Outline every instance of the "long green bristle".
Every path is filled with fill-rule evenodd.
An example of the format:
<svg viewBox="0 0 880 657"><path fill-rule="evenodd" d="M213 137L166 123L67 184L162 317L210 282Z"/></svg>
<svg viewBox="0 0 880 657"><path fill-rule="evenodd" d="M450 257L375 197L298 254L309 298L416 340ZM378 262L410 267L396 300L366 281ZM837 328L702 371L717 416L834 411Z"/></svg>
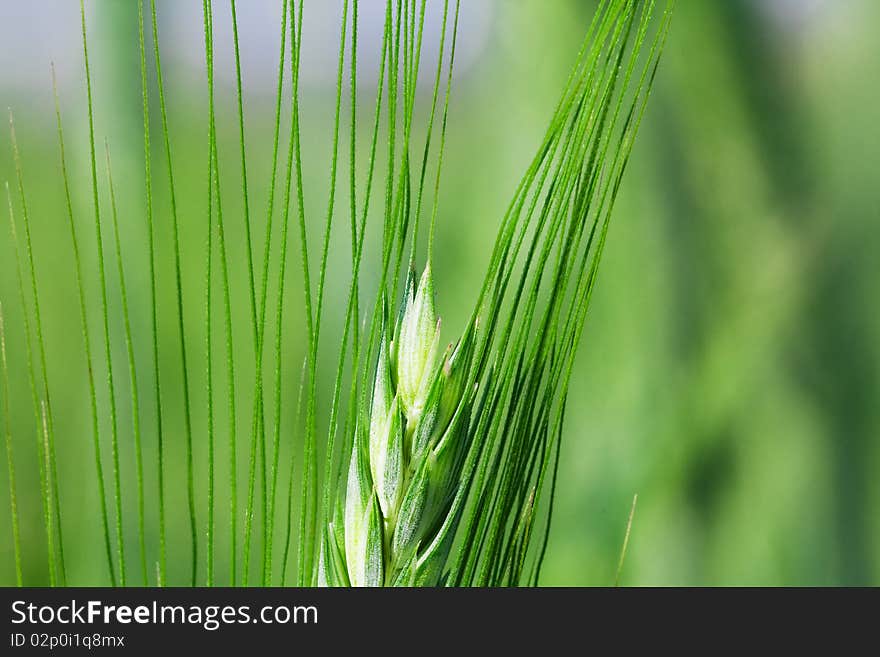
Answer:
<svg viewBox="0 0 880 657"><path fill-rule="evenodd" d="M2 303L0 303L0 366L2 366L2 385L4 420L4 428L8 476L8 481L12 527L13 548L14 554L16 582L18 587L23 586L20 532L19 524L16 483L10 411L8 366L7 361L5 328Z"/></svg>
<svg viewBox="0 0 880 657"><path fill-rule="evenodd" d="M140 421L140 406L137 371L132 334L120 236L116 197L113 180L109 146L105 142L107 174L114 239L117 268L119 278L126 347L130 377L132 420L135 454L138 519L138 531L141 571L143 586L147 585L147 572L145 514L143 454Z"/></svg>
<svg viewBox="0 0 880 657"><path fill-rule="evenodd" d="M184 407L186 456L186 484L191 546L191 585L195 586L197 580L198 562L198 537L195 503L193 459L192 425L185 326L184 319L184 303L182 287L180 234L172 160L172 154L161 63L155 0L150 0L154 58L159 96L162 131L167 166L174 253L174 271L175 275L178 334L180 345L183 402Z"/></svg>
<svg viewBox="0 0 880 657"><path fill-rule="evenodd" d="M121 476L119 459L118 424L109 321L108 299L104 261L104 253L99 200L95 146L93 106L86 31L84 0L80 0L83 52L87 94L89 148L97 259L101 298L101 307L103 323L104 350L107 369L108 394L110 413L111 437L111 455L113 467L113 484L115 507L115 523L120 586L126 586L125 548L124 543Z"/></svg>
<svg viewBox="0 0 880 657"><path fill-rule="evenodd" d="M152 163L150 131L149 97L147 77L147 67L143 3L138 3L138 28L143 111L144 157L146 212L148 239L152 356L152 363L154 386L153 393L156 409L157 461L157 499L158 515L159 555L157 571L157 586L163 586L167 580L167 550L166 546L164 464L164 435L161 386L160 377L159 342L156 261L156 232L154 218L152 187Z"/></svg>

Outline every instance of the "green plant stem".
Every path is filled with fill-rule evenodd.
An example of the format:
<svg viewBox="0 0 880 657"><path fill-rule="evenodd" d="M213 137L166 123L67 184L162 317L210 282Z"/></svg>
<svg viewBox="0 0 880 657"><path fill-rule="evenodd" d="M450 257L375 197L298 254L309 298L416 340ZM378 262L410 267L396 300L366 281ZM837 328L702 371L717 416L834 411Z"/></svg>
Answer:
<svg viewBox="0 0 880 657"><path fill-rule="evenodd" d="M344 0L336 82L336 97L330 177L330 187L319 273L314 333L310 340L309 373L310 391L308 398L306 452L306 477L309 481L310 490L308 496L308 518L309 522L306 540L309 547L304 565L307 585L311 585L313 577L312 572L315 561L317 513L318 482L316 440L317 363L327 266L333 215L335 206L340 116L342 97L342 82L344 67L346 36L348 23L349 1ZM332 438L334 432L331 426L328 450L333 451Z"/></svg>
<svg viewBox="0 0 880 657"><path fill-rule="evenodd" d="M212 325L212 282L213 206L214 178L217 172L214 154L216 146L215 141L214 100L212 12L209 0L203 0L205 54L208 88L208 156L207 201L206 272L206 304L205 308L206 362L207 433L208 465L207 500L208 508L206 562L206 585L210 587L214 584L214 463L215 439L214 435ZM216 187L219 195L219 181Z"/></svg>
<svg viewBox="0 0 880 657"><path fill-rule="evenodd" d="M300 0L294 32L292 25L292 41L293 55L292 59L293 95L291 111L291 137L288 158L288 190L291 170L291 157L295 157L296 183L303 277L303 288L310 357L312 352L311 346L314 335L314 319L312 307L311 288L306 228L300 135L299 94L299 73L302 36L303 10L304 0ZM312 472L309 464L310 456L309 421L307 416L306 438L303 450L303 467L298 549L297 556L297 584L304 587L310 579L310 554L312 549L307 534L309 507L309 498L312 488ZM282 241L282 253L285 253L287 213L286 208ZM285 209L289 204L289 192L285 192ZM276 352L276 363L280 358L280 352ZM282 272L284 260L282 255Z"/></svg>
<svg viewBox="0 0 880 657"><path fill-rule="evenodd" d="M281 248L282 249L277 313L279 312L282 296L286 258L287 234L289 219L290 189L292 173L294 168L296 172L296 186L303 272L303 289L306 314L307 331L310 345L313 334L313 320L308 253L306 234L300 134L299 95L299 82L304 0L299 1L295 22L293 19L295 3L291 2L292 90L291 121L291 133L288 152ZM300 499L300 529L297 559L297 583L302 586L307 580L307 555L308 545L305 532L310 473L304 447L304 456L302 474L302 493ZM281 358L280 341L276 341L275 364L279 363Z"/></svg>
<svg viewBox="0 0 880 657"><path fill-rule="evenodd" d="M615 578L615 587L619 586L622 571L626 556L629 541L638 498L638 494L634 494L632 503L626 526L626 528Z"/></svg>
<svg viewBox="0 0 880 657"><path fill-rule="evenodd" d="M82 270L82 264L75 224L70 189L70 183L65 154L65 146L54 63L51 67L53 89L63 185L75 267L75 275L86 361L87 379L88 383L93 444L97 479L106 557L111 584L115 586L116 579L113 564L108 512L106 500L103 460L101 455L97 397L90 333L88 325Z"/></svg>
<svg viewBox="0 0 880 657"><path fill-rule="evenodd" d="M228 412L230 461L230 486L231 506L230 511L234 518L237 508L237 499L236 476L237 460L236 456L237 430L235 372L233 342L232 311L230 291L228 258L226 246L226 236L220 199L219 176L219 169L216 142L216 138L213 147L213 156L216 175L214 179L216 187L218 222L218 244L220 249L224 310L226 347ZM231 558L234 562L235 541L230 544ZM233 586L235 582L235 572L230 572L230 582Z"/></svg>
<svg viewBox="0 0 880 657"><path fill-rule="evenodd" d="M41 400L41 427L42 431L41 436L43 467L47 475L46 495L51 495L52 483L50 447L49 440L49 430L47 416L47 409L45 400ZM51 503L46 504L46 513L48 513L47 530L48 542L50 546L54 546L54 530L53 507ZM55 565L53 560L50 564L50 581L55 580Z"/></svg>
<svg viewBox="0 0 880 657"><path fill-rule="evenodd" d="M198 540L195 506L193 463L192 425L190 404L189 383L184 322L179 225L172 162L172 156L163 81L158 34L158 24L155 4L155 0L150 0L155 65L159 95L163 137L169 181L170 204L173 228L173 237L178 329L183 380L183 399L185 416L186 466L187 477L186 482L191 540L191 585L195 586L197 580Z"/></svg>
<svg viewBox="0 0 880 657"><path fill-rule="evenodd" d="M242 176L242 191L250 296L255 359L259 349L259 330L257 320L256 293L248 189L247 160L246 156L242 82L236 0L230 0L230 7L233 31L233 42L235 59L237 103ZM236 578L237 538L237 478L234 376L232 357L231 313L228 312L227 339L227 361L229 366L230 410L230 583L235 586ZM221 226L219 234L225 273L225 241Z"/></svg>
<svg viewBox="0 0 880 657"><path fill-rule="evenodd" d="M248 579L256 471L256 458L258 442L262 447L263 462L265 468L265 444L263 406L263 356L266 319L268 282L273 225L275 190L277 171L282 97L288 20L288 0L282 0L281 42L276 95L272 161L267 208L267 226L264 250L260 300L260 317L255 368L254 403L252 422L248 482L248 492L245 519L243 567L242 583L246 584Z"/></svg>
<svg viewBox="0 0 880 657"><path fill-rule="evenodd" d="M22 211L22 221L24 228L26 253L31 286L32 299L34 306L34 325L36 332L40 371L43 387L43 400L47 409L47 438L48 450L46 477L47 486L46 491L50 512L47 520L53 523L57 520L58 526L57 530L58 546L55 545L55 529L47 526L47 531L50 536L49 557L51 559L50 580L55 580L56 567L61 566L58 572L61 585L66 585L66 572L64 564L60 501L55 455L54 434L52 422L45 343L43 336L41 314L30 227L30 220L24 187L23 174L12 114L10 109L9 120L11 141L16 172L17 184ZM10 199L10 218L12 219L12 208Z"/></svg>
<svg viewBox="0 0 880 657"><path fill-rule="evenodd" d="M8 369L6 347L5 328L2 304L0 302L0 365L2 365L2 383L5 439L7 462L10 502L16 581L18 588L23 585L21 554L21 546L16 488L16 483L10 413Z"/></svg>
<svg viewBox="0 0 880 657"><path fill-rule="evenodd" d="M138 516L138 532L141 561L142 581L144 586L148 584L147 576L144 485L142 442L140 424L140 407L136 365L130 322L130 317L123 264L116 199L113 181L109 146L105 142L107 173L114 237L116 260L119 279L130 379L133 433L134 438Z"/></svg>
<svg viewBox="0 0 880 657"><path fill-rule="evenodd" d="M89 66L84 3L80 0L83 49L88 105L89 145L93 203L94 207L95 231L103 324L105 357L107 365L107 376L110 411L111 435L111 448L113 468L114 496L116 511L116 534L119 565L119 579L121 587L126 585L125 547L124 543L121 476L119 464L118 425L110 332L103 245L99 203L94 131L93 107Z"/></svg>
<svg viewBox="0 0 880 657"><path fill-rule="evenodd" d="M247 265L249 285L249 294L254 346L256 353L259 333L257 318L256 299L256 290L252 241L252 232L250 219L245 132L244 125L243 94L238 27L236 7L236 0L230 0L230 5L233 35L233 47L235 63L237 108L242 176L242 191L246 246Z"/></svg>
<svg viewBox="0 0 880 657"><path fill-rule="evenodd" d="M287 586L287 568L291 543L294 481L295 461L296 451L292 449L290 453L290 460L287 499L286 520L284 550L281 563L280 586L284 587ZM299 429L302 416L302 406L307 362L303 362L301 369L301 373L297 399L294 427Z"/></svg>
<svg viewBox="0 0 880 657"><path fill-rule="evenodd" d="M157 449L157 492L159 547L159 557L157 569L157 586L163 586L167 579L166 533L165 522L164 479L164 443L162 401L160 381L160 367L158 341L158 330L156 258L156 232L154 224L152 189L152 162L151 153L149 107L143 3L138 2L138 24L144 127L144 157L146 212L148 235L151 325L152 358L156 412Z"/></svg>
<svg viewBox="0 0 880 657"><path fill-rule="evenodd" d="M360 227L356 232L357 240L356 252L354 256L343 330L342 348L338 362L333 402L331 406L330 425L335 432L349 329L353 332L352 343L352 355L348 426L353 426L357 406L358 376L360 356L359 318L358 303L360 269L362 261L366 224L369 213L375 167L384 86L386 63L390 50L390 41L391 19L387 11L383 32L374 120L373 124L363 210L361 214ZM332 492L340 490L340 479L345 468L340 466L335 477L332 475L334 454L332 449L328 449L325 470L325 485L324 518L332 517ZM345 455L351 452L349 437L350 432L346 431L339 454ZM353 34L353 40L356 39L356 29ZM353 58L353 80L355 79ZM355 12L357 7L357 1L354 2ZM344 463L344 458L338 460Z"/></svg>
<svg viewBox="0 0 880 657"><path fill-rule="evenodd" d="M359 270L358 235L364 232L358 230L357 217L356 145L357 141L357 85L358 15L359 5L358 0L352 0L351 58L350 75L350 96L349 179L352 274L351 291L353 306L351 315L346 311L344 333L351 327L352 354L350 375L351 379L349 402L349 409L355 407L357 393L355 384L359 367L360 331L359 316L359 298L360 294L359 277L355 272ZM335 481L333 475L334 445L330 442L326 453L324 510L323 518L331 518L331 510L330 506L333 495ZM380 57L381 61L378 87L382 87L385 55L384 46ZM344 363L348 340L348 336L344 335L341 344L340 361ZM370 172L364 197L369 197L372 183L372 172ZM341 387L341 374L334 385L334 398L336 389ZM336 431L335 422L331 422L331 441Z"/></svg>
<svg viewBox="0 0 880 657"><path fill-rule="evenodd" d="M5 184L11 230L16 256L18 288L24 323L28 378L36 423L35 427L39 427L41 422L40 403L35 380L35 369L31 331L31 327L24 288L24 275L14 216L12 201L8 183ZM47 476L42 455L42 446L38 430L37 451L38 459L42 508L44 527L47 533L47 550L49 577L50 585L54 585L55 575L55 567L52 555L52 546L48 539L50 518L49 509L49 498L47 492Z"/></svg>
<svg viewBox="0 0 880 657"><path fill-rule="evenodd" d="M436 222L439 204L440 188L440 180L445 149L449 106L449 100L451 96L451 88L455 59L460 9L460 0L456 0L456 6L453 27L453 32L444 103L440 135L440 142L434 188L434 199L429 230L428 253L429 264L433 262ZM441 60L442 58L442 46L441 48ZM444 16L444 27L445 25L445 14Z"/></svg>
<svg viewBox="0 0 880 657"><path fill-rule="evenodd" d="M209 6L206 2L207 34L206 40L209 77L209 110L211 162L213 172L214 194L216 198L216 204L218 239L220 254L225 327L229 420L230 444L230 470L234 473L236 466L236 403L231 304L228 261L221 195L219 163L217 146L214 101L213 55L213 23ZM213 445L212 443L210 460L209 495L210 518L209 525L209 550L211 570L209 585L213 585L214 537L213 527L214 495L214 482ZM209 362L211 357L209 346Z"/></svg>

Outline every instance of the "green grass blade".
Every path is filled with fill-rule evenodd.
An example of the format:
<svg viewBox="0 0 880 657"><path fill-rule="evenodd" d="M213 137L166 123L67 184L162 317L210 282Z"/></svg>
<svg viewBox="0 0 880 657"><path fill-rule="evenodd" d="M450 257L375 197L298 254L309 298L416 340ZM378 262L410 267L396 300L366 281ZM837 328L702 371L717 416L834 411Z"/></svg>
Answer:
<svg viewBox="0 0 880 657"><path fill-rule="evenodd" d="M480 407L469 433L475 438L468 457L462 489L472 490L470 503L460 503L464 529L448 580L454 584L502 585L520 582L551 457L558 462L560 434L568 388L568 376L605 239L610 212L650 87L645 74L654 71L668 24L668 9L650 51L641 77L632 89L630 83L652 20L654 3L637 0L606 0L596 14L545 139L516 192L502 224L475 314L484 313L488 321L471 378L482 386ZM532 582L538 577L548 535L550 508L543 543L536 547ZM555 464L549 490L555 486ZM554 448L547 439L555 435Z"/></svg>
<svg viewBox="0 0 880 657"><path fill-rule="evenodd" d="M178 330L181 357L183 397L185 416L186 466L187 476L186 483L191 537L191 585L195 586L197 580L198 560L198 537L195 504L192 431L188 370L184 320L181 265L180 236L170 140L170 133L165 99L158 33L158 25L155 0L150 0L154 56L162 122L162 131L169 181L169 190L173 235Z"/></svg>
<svg viewBox="0 0 880 657"><path fill-rule="evenodd" d="M109 517L106 499L104 472L100 446L100 436L96 386L90 333L88 325L85 295L83 283L82 264L74 217L70 188L70 182L65 153L65 145L55 70L52 64L51 69L59 147L60 161L75 269L75 274L86 363L94 453L105 550L111 582L114 586L116 578L113 565Z"/></svg>
<svg viewBox="0 0 880 657"><path fill-rule="evenodd" d="M332 514L332 505L335 501L334 493L341 490L339 478L346 468L341 466L334 477L333 468L337 453L334 444L348 341L350 331L352 336L351 380L348 425L352 427L357 404L358 373L360 358L359 309L358 299L360 270L362 262L367 220L369 213L375 167L384 88L384 79L387 56L390 50L390 35L391 23L390 14L387 14L383 32L378 78L377 93L364 198L364 206L360 216L360 225L351 224L354 243L351 280L348 293L341 345L334 385L334 393L329 417L330 437L327 448L324 481L323 518L329 518ZM353 17L352 48L355 53L357 38L357 0L353 4ZM351 453L350 432L345 431L343 443L338 451L339 456ZM352 54L352 97L355 98L356 57ZM354 189L354 150L352 146L351 157L351 184ZM354 145L355 118L352 114L352 145ZM356 213L356 203L352 200L352 211ZM345 461L338 459L337 464Z"/></svg>
<svg viewBox="0 0 880 657"><path fill-rule="evenodd" d="M213 148L213 156L215 172L215 193L217 197L218 231L218 244L220 253L224 314L226 349L228 413L230 460L230 511L233 518L237 512L237 488L235 471L237 467L236 448L237 441L236 386L236 380L233 345L232 308L229 279L229 259L226 247L227 243L220 196L219 179L219 170L216 139ZM236 544L234 539L230 547L234 554ZM231 573L230 583L235 584L234 573Z"/></svg>
<svg viewBox="0 0 880 657"><path fill-rule="evenodd" d="M336 97L332 145L329 195L319 273L314 331L309 341L309 372L310 389L308 400L306 439L306 465L305 478L309 482L308 509L308 524L306 538L308 548L307 557L303 564L306 572L306 583L311 584L313 577L312 573L318 541L316 532L318 512L318 475L316 442L317 362L321 328L325 284L333 215L335 206L341 109L346 37L348 25L349 1L344 0L336 82ZM328 444L328 450L332 451L332 444ZM331 427L330 436L334 433Z"/></svg>
<svg viewBox="0 0 880 657"><path fill-rule="evenodd" d="M16 481L12 437L9 394L9 385L4 318L2 304L0 302L0 366L2 366L2 383L5 439L7 462L11 517L14 558L15 565L16 583L18 587L23 586L20 533L16 489Z"/></svg>
<svg viewBox="0 0 880 657"><path fill-rule="evenodd" d="M267 206L267 224L264 248L260 298L260 316L255 364L254 404L252 421L247 500L245 514L245 529L243 537L243 571L242 582L246 584L248 579L256 476L256 459L258 443L260 445L263 465L265 469L265 423L263 403L263 359L271 246L273 230L274 207L277 170L285 57L287 41L288 7L288 0L282 0L281 43L279 58L275 108L275 119L273 137L273 152Z"/></svg>
<svg viewBox="0 0 880 657"><path fill-rule="evenodd" d="M257 350L258 334L256 299L256 291L253 256L252 237L249 204L246 147L244 123L243 95L238 26L236 7L236 0L230 0L236 81L237 109L242 176L242 190L246 245L247 265L249 284L249 293L253 333L254 349Z"/></svg>
<svg viewBox="0 0 880 657"><path fill-rule="evenodd" d="M213 308L212 281L212 258L213 240L212 211L209 203L207 214L206 265L205 337L206 355L206 416L207 460L208 473L207 486L206 575L206 586L213 586L214 570L214 454L215 449L214 440L214 425L212 347L212 312ZM211 180L213 172L209 158L209 197L212 193Z"/></svg>
<svg viewBox="0 0 880 657"><path fill-rule="evenodd" d="M635 512L638 498L638 494L634 494L632 503L626 526L626 528L615 578L615 587L619 586L621 574L623 569L632 527Z"/></svg>
<svg viewBox="0 0 880 657"><path fill-rule="evenodd" d="M41 439L43 467L47 477L46 492L47 497L51 495L52 483L51 455L50 448L49 429L47 415L47 406L45 400L41 400ZM47 524L47 532L48 542L50 546L54 546L54 532L53 505L49 502L46 506L46 512L48 513ZM54 560L50 562L50 581L55 580L55 565Z"/></svg>
<svg viewBox="0 0 880 657"><path fill-rule="evenodd" d="M358 236L359 232L357 223L357 182L356 178L357 162L357 76L358 66L357 59L358 43L359 5L358 0L352 0L352 22L350 56L350 100L349 163L350 226L352 242L352 267L354 288L353 293L353 311L352 332L353 352L352 373L355 378L357 370L357 350L360 338L358 321L359 313L359 276L354 274L357 267ZM331 490L331 471L333 455L332 446L328 446L328 467L325 480L325 489ZM367 183L366 197L370 194L371 178ZM347 342L343 338L342 350L344 353ZM380 88L383 72L379 72ZM351 320L346 316L346 327ZM329 509L325 509L325 515L329 515ZM382 57L384 69L384 51Z"/></svg>
<svg viewBox="0 0 880 657"><path fill-rule="evenodd" d="M551 528L551 522L553 515L561 450L562 428L562 424L560 422L556 433L555 450L555 457L553 460L553 468L549 488L550 495L548 505L545 528L542 538L540 547L536 558L532 580L532 586L538 586L542 567L546 554ZM567 401L563 398L562 407L564 409Z"/></svg>
<svg viewBox="0 0 880 657"><path fill-rule="evenodd" d="M236 541L235 536L235 517L237 513L237 478L236 474L237 464L237 431L235 370L233 344L232 311L229 281L228 260L226 245L226 239L219 194L219 176L215 176L218 214L218 243L220 251L223 293L226 347L228 412L229 434L230 502L231 528L233 537L230 544L231 562L235 560ZM235 584L235 573L232 567L230 574L230 586ZM217 153L215 140L213 155L216 171L217 167Z"/></svg>
<svg viewBox="0 0 880 657"><path fill-rule="evenodd" d="M101 296L101 306L103 322L105 359L107 366L107 377L109 397L111 432L111 448L113 471L114 498L116 511L115 523L119 566L119 581L121 586L126 586L125 545L124 547L121 475L119 462L118 425L110 333L102 232L101 225L95 147L93 106L87 42L84 2L80 0L80 6L84 62L87 94L90 162L98 267Z"/></svg>
<svg viewBox="0 0 880 657"><path fill-rule="evenodd" d="M25 249L31 286L32 301L34 305L34 325L36 332L37 348L43 391L43 400L47 408L47 449L46 492L50 509L48 520L53 523L58 522L57 533L58 545L55 544L55 527L47 527L50 537L50 546L49 550L51 562L50 579L54 581L56 568L60 566L59 575L61 584L66 586L66 576L63 557L63 546L61 522L60 496L58 492L58 481L55 460L54 435L52 421L45 348L31 235L29 213L25 195L23 175L12 113L10 109L9 120L11 141L16 172L17 184L22 211L25 240ZM12 208L10 199L10 218L12 221Z"/></svg>
<svg viewBox="0 0 880 657"><path fill-rule="evenodd" d="M157 496L159 543L159 557L157 569L157 586L163 586L167 579L166 533L165 522L164 449L163 420L158 339L157 291L156 260L156 233L154 222L152 187L152 165L150 133L149 102L143 3L138 2L138 26L144 126L144 164L150 288L152 359L154 386L153 392L156 408L157 454Z"/></svg>
<svg viewBox="0 0 880 657"><path fill-rule="evenodd" d="M293 475L295 467L294 463L296 451L292 449L290 455L289 477L288 484L285 535L284 548L281 565L280 584L283 587L287 586L287 570L289 559L289 554L291 545L293 518L292 519L293 508L293 495L295 487L294 484L295 479ZM294 427L299 428L302 417L303 393L305 386L305 378L307 363L303 361L297 398Z"/></svg>
<svg viewBox="0 0 880 657"><path fill-rule="evenodd" d="M5 184L11 233L16 256L18 288L24 323L26 355L28 378L30 388L37 431L37 448L43 521L45 530L47 534L47 555L50 587L55 585L55 565L53 557L53 548L49 538L50 532L49 524L50 520L47 474L43 457L42 441L39 437L41 421L41 403L37 392L36 371L34 360L31 325L24 287L24 274L11 195L8 183Z"/></svg>
<svg viewBox="0 0 880 657"><path fill-rule="evenodd" d="M429 230L428 253L429 261L433 259L435 231L439 204L441 173L446 140L449 104L456 49L460 8L460 0L456 0L456 7L453 25L453 32L443 112L440 135L440 141L437 168L434 187L434 199ZM444 35L445 33L445 16L444 18Z"/></svg>
<svg viewBox="0 0 880 657"><path fill-rule="evenodd" d="M299 80L304 0L301 0L297 11L297 18L291 24L293 94L291 112L291 136L288 163L288 179L285 197L285 212L282 242L282 254L286 252L286 229L289 198L289 180L291 172L291 155L296 173L296 185L303 279L303 289L306 311L306 325L309 342L308 350L311 357L314 334L314 318L312 306L311 286L305 213L300 131L299 90ZM311 579L310 560L314 545L308 536L312 482L309 420L307 415L306 438L303 449L303 464L302 491L300 499L300 517L297 562L297 586L305 586ZM276 351L275 358L277 363L281 356L280 351ZM291 18L295 3L291 1ZM285 259L282 255L282 272Z"/></svg>
<svg viewBox="0 0 880 657"><path fill-rule="evenodd" d="M142 442L140 424L140 407L136 365L131 329L128 301L122 255L116 199L113 180L109 146L105 143L107 174L117 267L120 284L120 289L130 380L133 431L135 454L138 519L138 532L142 580L144 586L148 585L147 574L145 523L144 477Z"/></svg>
<svg viewBox="0 0 880 657"><path fill-rule="evenodd" d="M427 126L427 131L420 170L418 189L416 199L415 222L413 234L410 263L411 267L415 265L421 221L421 211L423 199L424 186L434 126L441 79L442 75L446 40L449 2L444 0L440 41L437 65L432 95L430 115ZM448 98L449 85L447 85L447 102ZM432 239L429 235L429 244L432 244ZM452 67L450 65L450 84ZM441 150L440 158L442 162L442 150ZM429 245L429 259L431 249ZM454 45L452 55L454 58ZM448 110L448 101L446 106ZM433 233L433 227L430 232Z"/></svg>
<svg viewBox="0 0 880 657"><path fill-rule="evenodd" d="M255 358L260 352L260 331L257 320L256 292L248 188L248 182L241 68L237 13L235 0L230 0L230 5L233 33L233 41L235 60L237 101L242 178L242 192L246 238L247 257ZM234 369L232 354L232 340L231 317L228 300L228 291L225 295L227 310L227 354L230 406L230 567L230 582L234 587L236 580L237 550L237 478ZM226 271L225 240L221 226L219 235L224 269L224 284L228 289L228 275ZM286 30L282 26L282 61ZM267 231L267 246L270 242L271 222ZM276 130L278 124L279 112L276 116ZM286 3L285 1L284 19L286 22ZM277 130L276 132L276 155L277 153ZM273 171L275 161L273 156Z"/></svg>
<svg viewBox="0 0 880 657"><path fill-rule="evenodd" d="M236 426L235 373L233 351L232 318L228 263L221 192L214 101L213 52L213 21L209 4L205 2L206 32L206 56L209 83L210 163L209 172L212 171L213 188L216 204L218 243L220 253L225 329L230 441L230 469L233 478L232 485L233 500L231 511L235 513L235 492L234 474L236 466ZM209 436L209 538L208 542L209 564L208 586L212 586L214 582L214 450L212 432ZM209 336L208 349L208 358L209 364L212 358ZM208 309L209 326L211 313Z"/></svg>
<svg viewBox="0 0 880 657"><path fill-rule="evenodd" d="M212 305L213 207L214 183L216 179L217 205L217 214L221 216L220 205L219 172L215 155L216 151L216 141L214 113L213 42L212 23L212 10L208 0L203 0L203 10L206 66L208 89L208 125L207 227L206 250L206 294L205 317L206 352L207 446L208 453L207 512L206 585L210 587L214 584L214 516L215 509L214 492L215 447L213 393Z"/></svg>

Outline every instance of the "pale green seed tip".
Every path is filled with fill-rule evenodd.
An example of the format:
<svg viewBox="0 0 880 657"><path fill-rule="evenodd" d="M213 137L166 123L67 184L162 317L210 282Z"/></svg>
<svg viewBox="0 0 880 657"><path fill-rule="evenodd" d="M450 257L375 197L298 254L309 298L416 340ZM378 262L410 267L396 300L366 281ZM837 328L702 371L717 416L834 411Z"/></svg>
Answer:
<svg viewBox="0 0 880 657"><path fill-rule="evenodd" d="M440 323L435 313L433 280L428 267L421 277L417 291L411 301L407 300L399 329L396 348L398 393L401 405L409 421L416 421L421 414L432 380L432 373L439 343Z"/></svg>

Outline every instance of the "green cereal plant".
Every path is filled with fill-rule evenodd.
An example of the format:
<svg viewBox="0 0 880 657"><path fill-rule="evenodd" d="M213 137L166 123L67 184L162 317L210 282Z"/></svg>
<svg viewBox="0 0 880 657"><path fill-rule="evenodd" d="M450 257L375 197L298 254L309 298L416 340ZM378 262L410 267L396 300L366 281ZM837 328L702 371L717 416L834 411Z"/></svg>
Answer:
<svg viewBox="0 0 880 657"><path fill-rule="evenodd" d="M18 199L7 190L26 350L50 585L69 583L70 564L65 562L62 522L94 517L102 529L91 555L104 561L105 577L78 583L345 586L537 586L548 541L569 383L616 200L653 83L672 15L672 0L658 8L654 0L601 0L541 141L498 224L497 235L463 332L451 338L435 312L434 253L443 195L442 173L459 28L460 0L430 0L442 17L430 95L416 93L424 52L428 0L342 1L326 194L315 209L303 139L302 54L311 3L281 0L280 39L267 199L257 199L248 149L236 1L202 0L206 78L203 215L195 218L181 209L179 161L192 155L171 140L175 116L168 104L156 1L137 3L138 57L143 114L143 178L128 186L114 186L108 145L105 176L99 176L85 6L80 2L87 115L75 117L88 134L89 204L83 208L74 197L57 93L56 112L60 166L74 264L92 432L82 446L94 455L94 470L78 484L97 488L98 509L67 504L56 460L57 444L76 445L80 437L66 434L50 386L24 166L12 131ZM215 83L215 14L229 11L235 67L238 183L231 189L222 177ZM16 580L34 571L32 551L23 550L18 506L25 495L15 471L7 367L8 324L0 313L4 409ZM129 285L141 259L126 257L117 194L133 192L147 236L143 257L149 292L139 308ZM382 26L375 97L365 105L358 87L360 21L365 10L378 11ZM113 330L117 300L105 272L104 250L113 248L129 383L114 377ZM285 394L283 363L290 350L289 326L295 322L304 333L306 345L297 399ZM170 268L160 277L161 224L170 226ZM90 309L101 317L101 361L92 350ZM203 243L184 244L183 228L201 220ZM95 263L81 250L84 230L95 230ZM350 253L334 254L333 231L346 231ZM196 268L204 295L193 299L187 274ZM130 394L131 432L120 417L126 387ZM331 299L328 280L345 279L345 294ZM98 273L96 289L82 272L93 263ZM235 269L233 249L244 249L243 270ZM174 328L160 341L161 317ZM205 323L192 327L194 303ZM170 461L174 446L184 454L181 464ZM299 278L300 289L284 288L289 278ZM242 212L228 211L236 193ZM160 184L168 203L155 200ZM127 519L126 501L138 511ZM183 411L169 411L172 398Z"/></svg>

